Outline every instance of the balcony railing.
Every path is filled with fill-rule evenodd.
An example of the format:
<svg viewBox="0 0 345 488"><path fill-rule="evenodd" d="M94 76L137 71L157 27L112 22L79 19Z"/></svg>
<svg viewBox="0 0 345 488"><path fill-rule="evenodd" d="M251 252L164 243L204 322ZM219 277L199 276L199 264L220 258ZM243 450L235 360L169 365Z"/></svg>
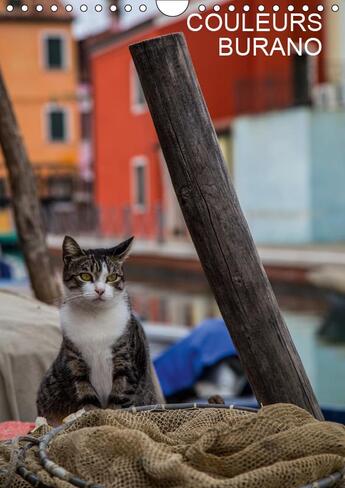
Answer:
<svg viewBox="0 0 345 488"><path fill-rule="evenodd" d="M65 234L71 234L75 236L85 235L98 237L113 237L117 239L125 238L131 235L135 235L137 239L150 240L154 240L162 242L168 237L181 238L185 238L187 235L185 224L180 222L170 228L167 227L164 213L161 206L157 205L143 213L138 213L131 206L111 207L97 207L89 204L85 205L71 202L58 202L53 205L45 205L42 207L43 217L47 233L60 235Z"/></svg>
<svg viewBox="0 0 345 488"><path fill-rule="evenodd" d="M305 82L294 86L290 79L282 79L271 77L266 77L262 79L241 79L236 82L235 87L235 97L234 95L235 111L238 114L247 114L263 112L282 109L294 106L305 105L309 105L311 101L311 90Z"/></svg>

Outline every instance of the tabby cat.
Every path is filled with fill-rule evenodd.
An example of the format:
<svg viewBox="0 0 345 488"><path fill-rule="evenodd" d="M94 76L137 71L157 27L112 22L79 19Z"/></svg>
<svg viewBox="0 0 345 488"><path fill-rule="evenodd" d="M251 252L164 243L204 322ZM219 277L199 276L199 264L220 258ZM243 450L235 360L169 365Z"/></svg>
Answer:
<svg viewBox="0 0 345 488"><path fill-rule="evenodd" d="M43 379L38 392L37 403L38 415L47 418L50 423L57 424L66 416L82 408L115 408L158 403L147 344L142 326L132 312L128 295L126 291L123 270L123 264L128 255L133 239L131 238L110 249L97 249L83 250L72 237L66 236L63 242L63 280L66 293L60 312L63 338L61 348L57 357Z"/></svg>

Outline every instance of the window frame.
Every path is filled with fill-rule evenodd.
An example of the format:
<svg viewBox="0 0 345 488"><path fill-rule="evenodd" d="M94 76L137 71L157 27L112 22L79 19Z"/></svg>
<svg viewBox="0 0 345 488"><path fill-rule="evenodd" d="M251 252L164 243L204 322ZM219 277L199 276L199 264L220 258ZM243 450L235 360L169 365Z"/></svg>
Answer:
<svg viewBox="0 0 345 488"><path fill-rule="evenodd" d="M71 129L71 114L70 107L56 103L49 103L44 106L43 112L43 116L44 138L45 142L51 144L66 144L70 142L72 138ZM51 137L50 126L50 121L49 117L52 112L57 109L63 111L65 116L65 138L62 140L55 140Z"/></svg>
<svg viewBox="0 0 345 488"><path fill-rule="evenodd" d="M49 72L59 72L66 71L69 67L69 60L68 37L66 32L61 30L47 30L42 33L40 43L41 41L42 61L42 65L43 69ZM49 60L48 53L48 38L59 38L62 42L62 47L61 51L62 59L61 67L50 67L48 60Z"/></svg>
<svg viewBox="0 0 345 488"><path fill-rule="evenodd" d="M143 155L139 155L141 156L136 156L131 159L131 194L132 208L136 213L143 214L147 212L149 208L149 159ZM144 168L144 190L145 204L138 203L138 194L137 179L136 172L138 167Z"/></svg>
<svg viewBox="0 0 345 488"><path fill-rule="evenodd" d="M139 115L147 112L148 109L146 101L140 82L136 69L133 62L131 60L130 65L130 104L131 112L136 115ZM138 95L140 89L143 94L144 99L143 103L138 101Z"/></svg>

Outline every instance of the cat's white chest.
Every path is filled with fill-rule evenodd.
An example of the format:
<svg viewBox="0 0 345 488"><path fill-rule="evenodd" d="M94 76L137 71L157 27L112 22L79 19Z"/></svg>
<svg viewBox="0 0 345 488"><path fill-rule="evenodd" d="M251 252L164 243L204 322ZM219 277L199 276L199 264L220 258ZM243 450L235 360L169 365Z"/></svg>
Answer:
<svg viewBox="0 0 345 488"><path fill-rule="evenodd" d="M93 311L85 310L66 304L61 311L61 325L65 335L69 338L78 349L89 368L89 379L100 401L102 407L106 407L112 389L113 377L113 363L112 352L113 346L119 337L123 334L129 319L129 312L128 307L125 301L121 300L109 309Z"/></svg>
<svg viewBox="0 0 345 488"><path fill-rule="evenodd" d="M113 366L112 355L112 348L106 344L99 342L95 342L92 346L81 344L79 346L82 355L90 370L90 382L95 390L102 406L102 407L106 407L112 387Z"/></svg>

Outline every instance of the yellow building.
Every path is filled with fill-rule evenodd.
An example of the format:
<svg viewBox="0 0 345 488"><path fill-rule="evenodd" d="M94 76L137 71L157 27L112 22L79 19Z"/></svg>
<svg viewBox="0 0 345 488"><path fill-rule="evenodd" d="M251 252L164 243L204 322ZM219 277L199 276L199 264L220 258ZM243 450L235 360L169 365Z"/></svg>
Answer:
<svg viewBox="0 0 345 488"><path fill-rule="evenodd" d="M15 111L29 156L37 175L40 197L49 200L70 195L72 191L74 175L77 171L79 143L79 120L77 98L77 87L78 81L76 44L72 36L72 16L58 0L51 1L43 0L39 2L14 0L0 0L0 65ZM3 156L0 148L0 201L8 191ZM44 8L40 11L36 11L37 3ZM52 11L52 5L57 5L57 11ZM0 233L3 222L0 215Z"/></svg>

